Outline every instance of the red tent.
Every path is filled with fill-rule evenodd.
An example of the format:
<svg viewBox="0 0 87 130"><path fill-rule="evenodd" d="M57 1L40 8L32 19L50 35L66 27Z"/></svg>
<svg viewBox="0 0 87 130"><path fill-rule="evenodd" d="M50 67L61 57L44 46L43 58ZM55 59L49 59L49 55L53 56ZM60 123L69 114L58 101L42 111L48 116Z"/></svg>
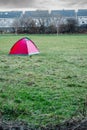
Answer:
<svg viewBox="0 0 87 130"><path fill-rule="evenodd" d="M9 53L9 54L16 55L30 55L39 53L39 51L36 45L35 45L33 41L27 38L23 38L21 39L14 44Z"/></svg>

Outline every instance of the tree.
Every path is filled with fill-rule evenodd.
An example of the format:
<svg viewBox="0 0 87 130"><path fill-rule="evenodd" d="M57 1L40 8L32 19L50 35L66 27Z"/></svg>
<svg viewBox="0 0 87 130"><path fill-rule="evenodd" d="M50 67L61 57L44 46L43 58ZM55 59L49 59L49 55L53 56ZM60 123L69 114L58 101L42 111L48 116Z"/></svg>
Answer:
<svg viewBox="0 0 87 130"><path fill-rule="evenodd" d="M64 17L61 15L57 13L53 14L50 14L50 25L52 25L56 27L56 32L58 36L59 30L59 28L60 24L64 22Z"/></svg>
<svg viewBox="0 0 87 130"><path fill-rule="evenodd" d="M59 29L59 33L73 33L77 32L78 24L77 20L75 19L67 19L66 23L60 24Z"/></svg>
<svg viewBox="0 0 87 130"><path fill-rule="evenodd" d="M20 25L20 21L17 19L16 18L13 22L12 26L13 26L15 34L19 33L18 32L18 29Z"/></svg>
<svg viewBox="0 0 87 130"><path fill-rule="evenodd" d="M33 28L34 27L36 27L35 21L31 18L27 17L22 17L18 19L15 19L13 23L13 27L15 28L15 32L18 33L29 33L29 30Z"/></svg>
<svg viewBox="0 0 87 130"><path fill-rule="evenodd" d="M54 25L50 25L45 29L45 33L50 34L55 34L56 32L56 26Z"/></svg>
<svg viewBox="0 0 87 130"><path fill-rule="evenodd" d="M72 18L68 19L67 20L67 29L68 27L67 32L72 33L74 33L76 30L76 26L77 28L78 23L76 19L70 19Z"/></svg>

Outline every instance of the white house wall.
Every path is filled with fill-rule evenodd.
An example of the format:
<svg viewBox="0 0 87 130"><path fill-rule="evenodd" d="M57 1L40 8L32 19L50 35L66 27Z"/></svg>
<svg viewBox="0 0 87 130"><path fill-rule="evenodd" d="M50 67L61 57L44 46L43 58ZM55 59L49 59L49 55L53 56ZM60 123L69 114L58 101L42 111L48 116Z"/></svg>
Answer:
<svg viewBox="0 0 87 130"><path fill-rule="evenodd" d="M12 27L12 22L13 24L14 19L6 18L0 18L0 26L1 28L5 27L3 28L8 27Z"/></svg>
<svg viewBox="0 0 87 130"><path fill-rule="evenodd" d="M78 19L79 25L87 24L87 17L82 16L78 16Z"/></svg>

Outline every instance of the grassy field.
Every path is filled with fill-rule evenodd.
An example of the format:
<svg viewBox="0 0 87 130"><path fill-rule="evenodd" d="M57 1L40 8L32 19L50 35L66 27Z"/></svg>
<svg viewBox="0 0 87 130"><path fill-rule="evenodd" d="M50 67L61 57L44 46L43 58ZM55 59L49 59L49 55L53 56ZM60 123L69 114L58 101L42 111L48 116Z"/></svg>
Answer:
<svg viewBox="0 0 87 130"><path fill-rule="evenodd" d="M78 118L82 118L83 116L87 116L87 110L86 112L87 104L87 35L58 35L60 36L52 35L25 35L34 41L40 50L40 54L31 56L33 57L25 56L9 56L8 54L13 44L19 39L26 36L24 35L0 35L0 118L11 120L22 120L34 125L44 126L47 125L52 124L54 125L64 121L73 117Z"/></svg>

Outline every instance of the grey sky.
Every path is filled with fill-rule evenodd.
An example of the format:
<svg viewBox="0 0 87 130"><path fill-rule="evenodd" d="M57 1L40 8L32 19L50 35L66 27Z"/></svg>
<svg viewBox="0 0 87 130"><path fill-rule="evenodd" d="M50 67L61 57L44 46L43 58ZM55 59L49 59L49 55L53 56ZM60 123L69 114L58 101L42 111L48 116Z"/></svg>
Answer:
<svg viewBox="0 0 87 130"><path fill-rule="evenodd" d="M16 9L50 9L48 10L55 9L86 9L87 7L87 0L0 0L0 10Z"/></svg>

